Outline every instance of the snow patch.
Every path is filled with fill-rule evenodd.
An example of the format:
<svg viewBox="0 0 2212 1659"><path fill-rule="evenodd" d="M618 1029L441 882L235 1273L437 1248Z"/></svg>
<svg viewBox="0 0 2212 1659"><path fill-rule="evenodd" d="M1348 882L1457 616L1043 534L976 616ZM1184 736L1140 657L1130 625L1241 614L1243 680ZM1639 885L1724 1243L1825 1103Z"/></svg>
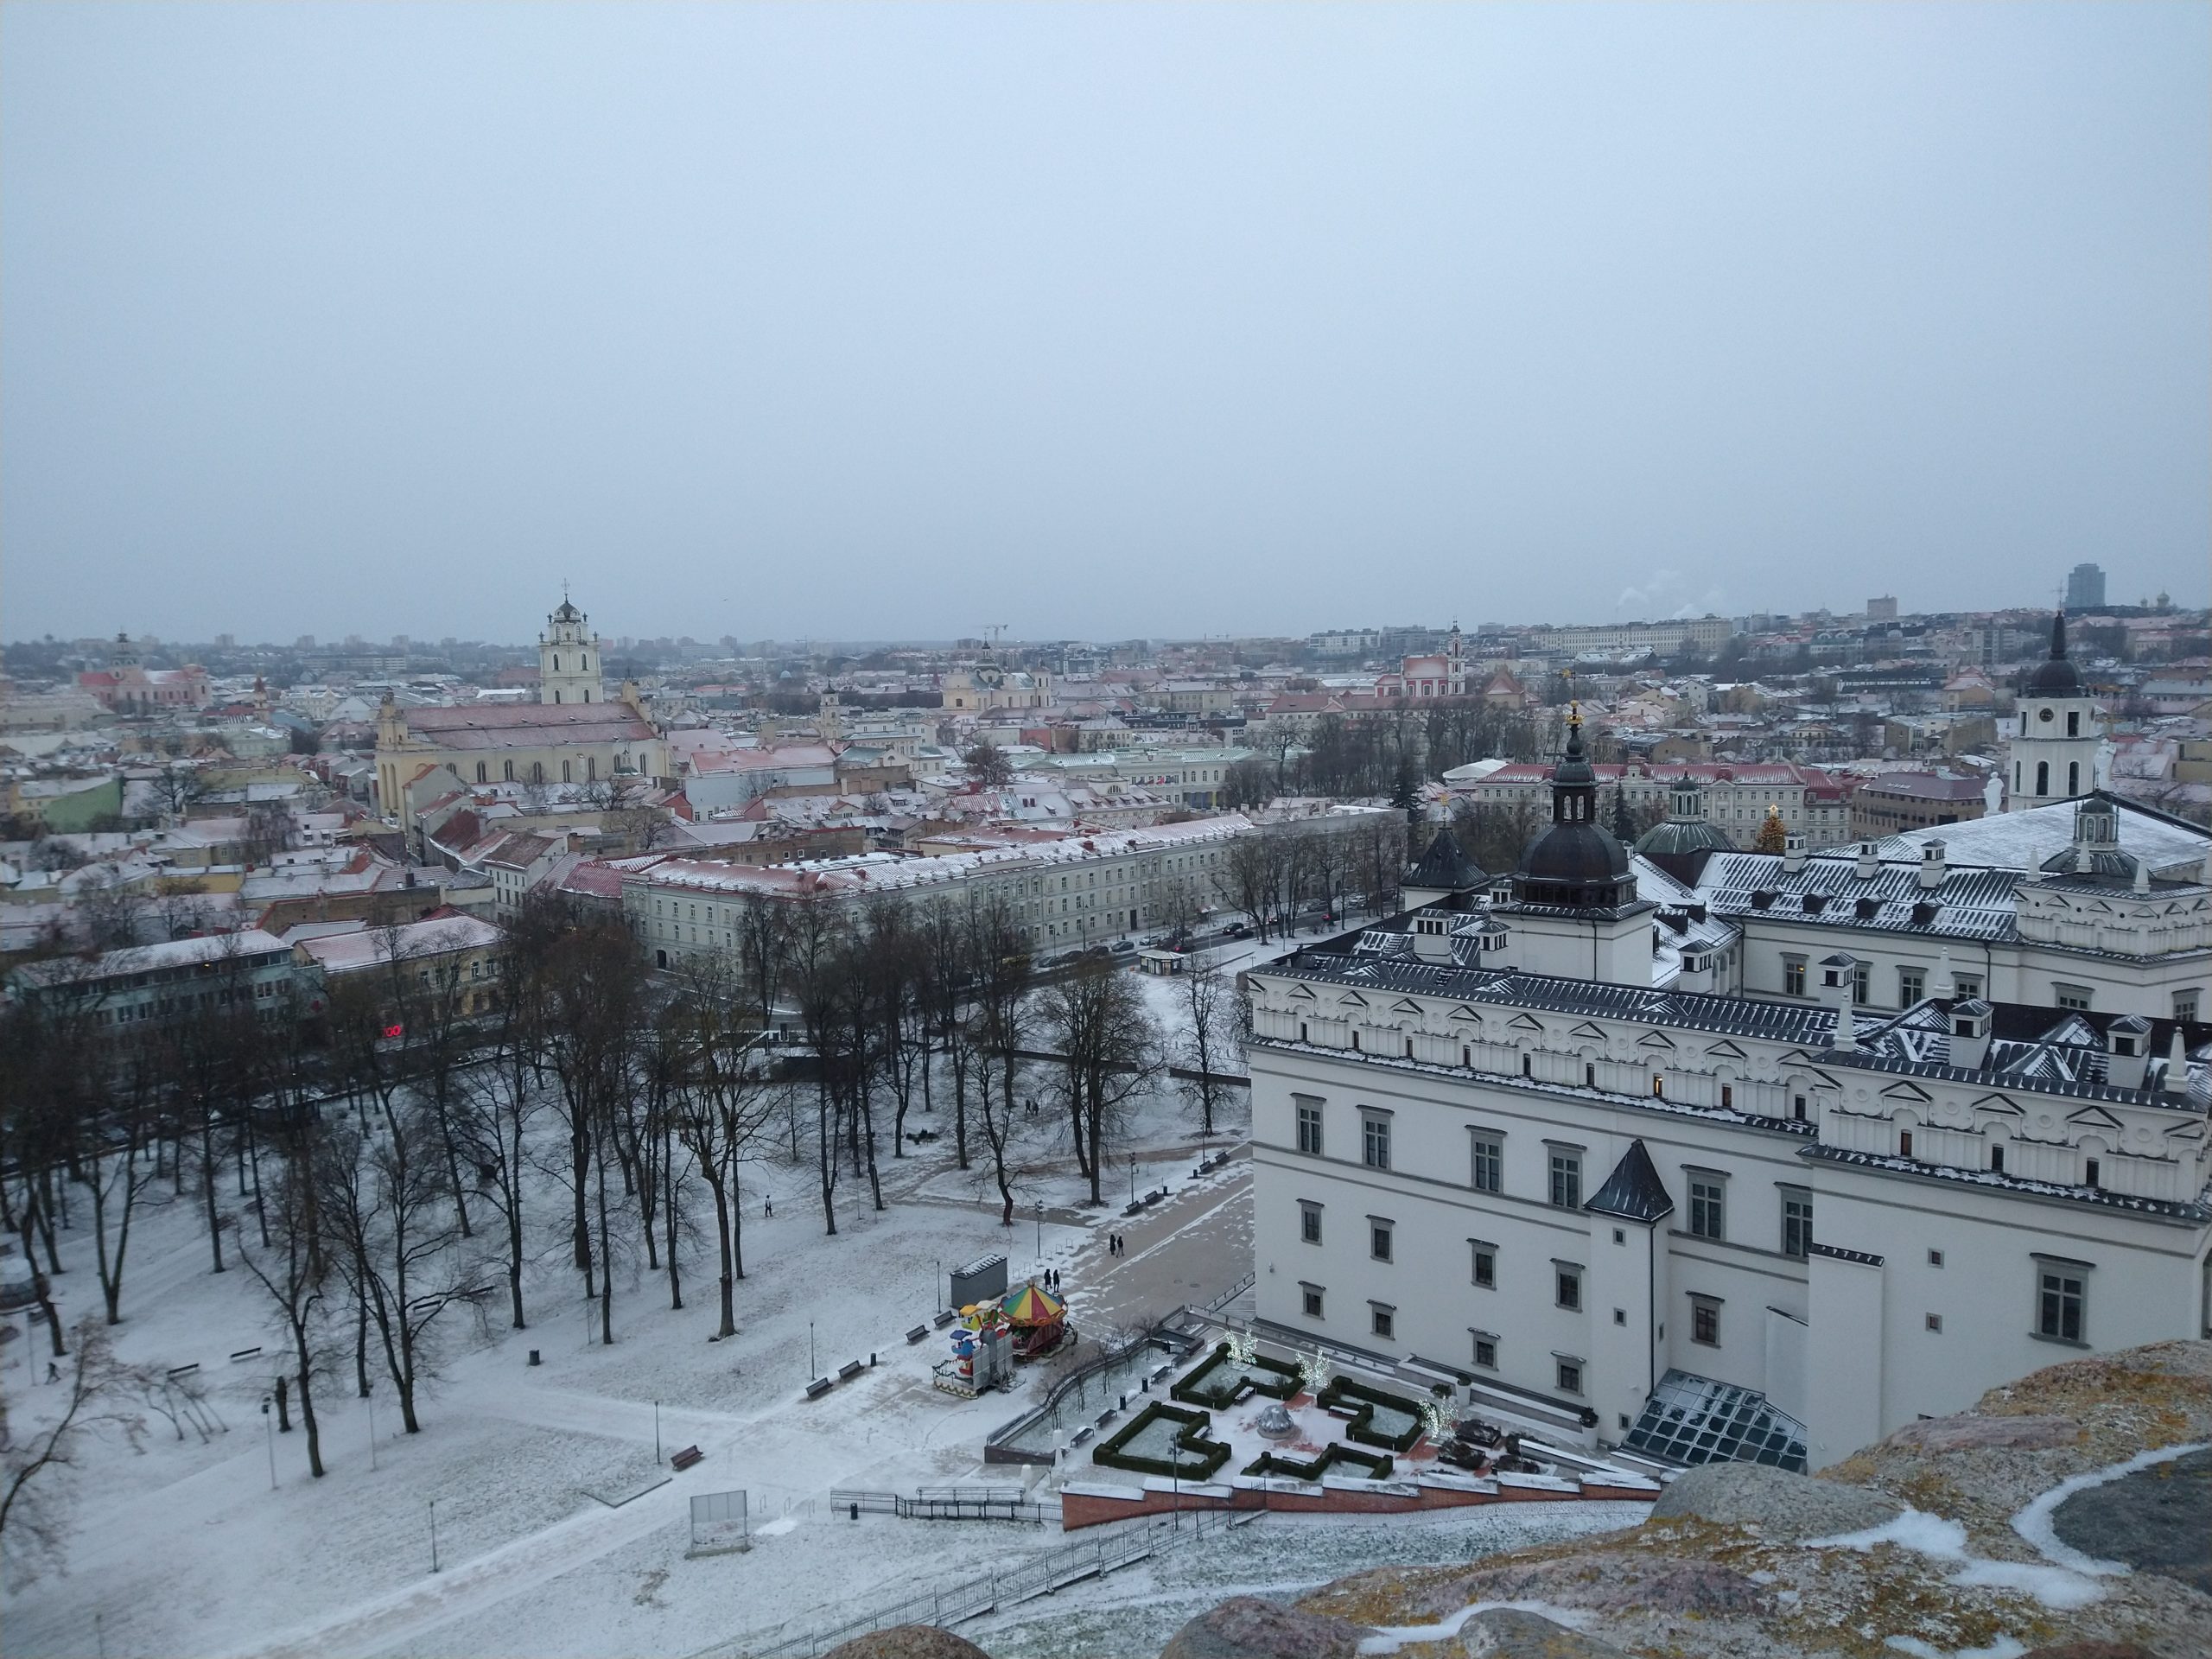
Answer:
<svg viewBox="0 0 2212 1659"><path fill-rule="evenodd" d="M2089 1578L2067 1566L1999 1560L1974 1555L1967 1549L1964 1527L1957 1522L1908 1508L1891 1522L1856 1533L1809 1541L1808 1548L1847 1548L1863 1552L1886 1542L1937 1560L1958 1565L1949 1581L1959 1586L2007 1589L2027 1595L2052 1611L2075 1611L2100 1600L2103 1591Z"/></svg>
<svg viewBox="0 0 2212 1659"><path fill-rule="evenodd" d="M1916 1659L2020 1659L2028 1650L2023 1643L2009 1636L1999 1636L1991 1643L1984 1647L1951 1651L1942 1650L1919 1638L1900 1635L1892 1635L1885 1638L1885 1645L1891 1649L1911 1656Z"/></svg>
<svg viewBox="0 0 2212 1659"><path fill-rule="evenodd" d="M2064 1543L2056 1534L2053 1519L2057 1508L2075 1493L2117 1480L2141 1470L2203 1450L2212 1442L2196 1442L2143 1452L2116 1465L2073 1476L2034 1500L2012 1518L2014 1530L2052 1563L2075 1573L2096 1577L2126 1576L2131 1570L2123 1563L2096 1559Z"/></svg>
<svg viewBox="0 0 2212 1659"><path fill-rule="evenodd" d="M787 1514L779 1518L767 1522L753 1529L755 1536L777 1536L787 1534L794 1530L798 1523L798 1516Z"/></svg>

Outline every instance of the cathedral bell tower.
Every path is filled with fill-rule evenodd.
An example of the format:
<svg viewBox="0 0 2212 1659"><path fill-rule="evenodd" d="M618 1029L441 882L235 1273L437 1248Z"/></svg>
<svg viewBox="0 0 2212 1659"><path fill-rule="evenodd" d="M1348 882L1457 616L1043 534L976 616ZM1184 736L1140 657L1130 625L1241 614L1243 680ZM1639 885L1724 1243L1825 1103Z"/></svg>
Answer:
<svg viewBox="0 0 2212 1659"><path fill-rule="evenodd" d="M2102 737L2098 710L2076 666L2068 660L2063 611L2054 615L2049 658L2036 669L2016 700L2016 712L2008 740L2010 810L2020 810L2082 796L2096 786L2095 765Z"/></svg>
<svg viewBox="0 0 2212 1659"><path fill-rule="evenodd" d="M549 616L547 628L540 639L540 702L546 704L600 703L605 701L600 642L589 626L588 616L576 608L565 594L562 604Z"/></svg>

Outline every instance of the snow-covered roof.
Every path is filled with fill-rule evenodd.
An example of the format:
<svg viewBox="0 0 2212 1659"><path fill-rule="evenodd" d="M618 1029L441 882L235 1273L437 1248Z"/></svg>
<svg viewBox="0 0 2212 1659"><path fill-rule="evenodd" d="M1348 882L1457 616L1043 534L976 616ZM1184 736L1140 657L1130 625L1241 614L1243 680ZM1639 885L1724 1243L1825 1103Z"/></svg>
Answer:
<svg viewBox="0 0 2212 1659"><path fill-rule="evenodd" d="M1923 842L1934 838L1943 841L1948 862L2018 870L2032 869L2073 842L2076 805L2069 801L1888 836L1877 843L1877 854L1885 860L1919 860ZM2120 849L2145 860L2154 874L2188 877L2201 872L2212 832L2101 791L2096 798L2115 804Z"/></svg>
<svg viewBox="0 0 2212 1659"><path fill-rule="evenodd" d="M367 928L359 931L297 939L298 950L328 974L341 974L371 968L392 962L494 946L505 937L502 930L477 918L455 914L390 927Z"/></svg>

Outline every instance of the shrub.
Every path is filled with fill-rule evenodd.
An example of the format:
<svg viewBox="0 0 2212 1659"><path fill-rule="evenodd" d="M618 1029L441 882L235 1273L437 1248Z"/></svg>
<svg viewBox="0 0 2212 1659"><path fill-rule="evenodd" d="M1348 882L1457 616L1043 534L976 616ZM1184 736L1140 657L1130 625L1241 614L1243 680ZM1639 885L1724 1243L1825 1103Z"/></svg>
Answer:
<svg viewBox="0 0 2212 1659"><path fill-rule="evenodd" d="M1231 1455L1231 1447L1207 1437L1211 1419L1205 1412L1188 1410L1155 1401L1111 1437L1094 1448L1093 1461L1101 1465L1164 1478L1174 1477L1196 1481L1210 1480ZM1184 1425L1173 1440L1178 1454L1174 1461L1129 1453L1123 1448L1157 1417L1177 1421ZM1198 1461L1195 1469L1179 1455L1188 1452Z"/></svg>
<svg viewBox="0 0 2212 1659"><path fill-rule="evenodd" d="M1409 1398L1363 1386L1338 1376L1318 1395L1318 1402L1325 1408L1356 1408L1345 1426L1346 1437L1363 1445L1383 1447L1395 1452L1408 1452L1422 1434L1422 1414L1420 1407ZM1374 1410L1378 1406L1401 1412L1413 1419L1408 1427L1395 1436L1385 1436L1370 1426Z"/></svg>

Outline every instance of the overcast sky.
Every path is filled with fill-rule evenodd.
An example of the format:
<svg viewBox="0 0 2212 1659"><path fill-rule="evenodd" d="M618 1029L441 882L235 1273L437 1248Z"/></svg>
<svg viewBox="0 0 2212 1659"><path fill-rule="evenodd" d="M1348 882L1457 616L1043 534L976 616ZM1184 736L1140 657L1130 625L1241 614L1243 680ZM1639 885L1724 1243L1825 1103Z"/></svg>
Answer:
<svg viewBox="0 0 2212 1659"><path fill-rule="evenodd" d="M836 637L1197 635L1402 621L1579 620L1861 603L1893 592L1907 609L2048 602L2077 559L2103 563L2118 601L2158 590L2206 603L2212 537L2212 10L2200 4L1046 7L10 3L0 37L0 633L526 638L569 581L608 633Z"/></svg>

